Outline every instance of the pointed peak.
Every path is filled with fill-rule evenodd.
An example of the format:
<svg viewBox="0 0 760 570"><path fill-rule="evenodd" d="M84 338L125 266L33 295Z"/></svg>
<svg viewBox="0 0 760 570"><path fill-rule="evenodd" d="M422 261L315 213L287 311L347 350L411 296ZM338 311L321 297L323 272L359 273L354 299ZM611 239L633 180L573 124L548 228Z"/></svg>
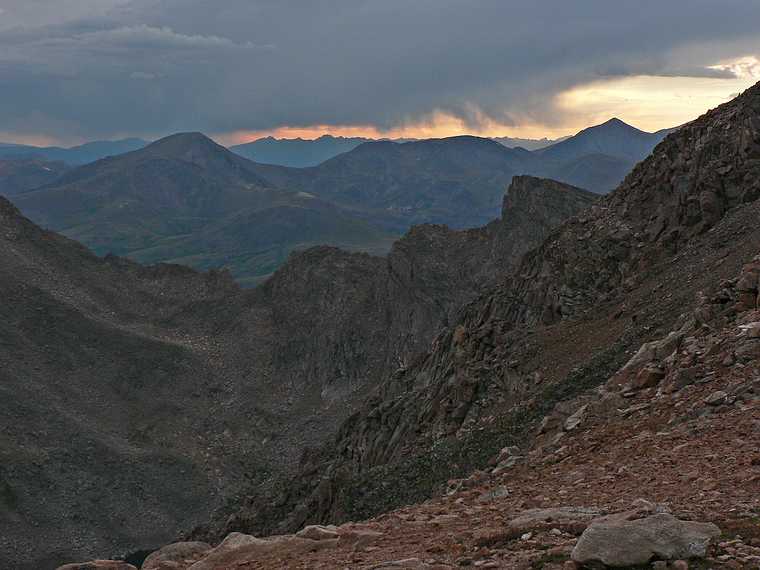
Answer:
<svg viewBox="0 0 760 570"><path fill-rule="evenodd" d="M638 131L638 129L620 119L616 117L614 117L601 124L590 128L594 129L615 130L633 130Z"/></svg>

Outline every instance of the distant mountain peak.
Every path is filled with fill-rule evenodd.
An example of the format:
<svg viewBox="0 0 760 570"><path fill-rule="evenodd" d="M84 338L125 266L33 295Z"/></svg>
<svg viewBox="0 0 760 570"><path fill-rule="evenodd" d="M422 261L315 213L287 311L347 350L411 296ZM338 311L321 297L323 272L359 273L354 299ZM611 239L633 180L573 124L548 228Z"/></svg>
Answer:
<svg viewBox="0 0 760 570"><path fill-rule="evenodd" d="M184 133L179 133L167 136L149 145L140 151L149 154L159 155L165 157L194 161L197 157L226 154L233 154L224 147L220 145L202 133L198 132L188 132Z"/></svg>
<svg viewBox="0 0 760 570"><path fill-rule="evenodd" d="M615 132L643 133L650 134L635 127L616 117L614 117L602 123L582 130L581 133L598 131Z"/></svg>
<svg viewBox="0 0 760 570"><path fill-rule="evenodd" d="M200 132L180 132L162 138L150 144L147 148L154 148L167 145L180 144L191 144L196 145L200 144L220 146L204 134Z"/></svg>

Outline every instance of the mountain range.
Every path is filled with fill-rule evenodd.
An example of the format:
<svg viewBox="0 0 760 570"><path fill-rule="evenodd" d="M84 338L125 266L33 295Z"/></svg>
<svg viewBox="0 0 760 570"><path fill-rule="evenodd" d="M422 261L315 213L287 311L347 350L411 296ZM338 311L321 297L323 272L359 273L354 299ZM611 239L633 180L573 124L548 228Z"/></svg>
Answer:
<svg viewBox="0 0 760 570"><path fill-rule="evenodd" d="M417 223L442 223L457 229L484 225L499 214L503 194L514 176L522 174L547 177L602 193L619 182L636 162L666 134L646 134L615 119L537 152L508 148L489 139L467 136L404 142L382 141L365 142L314 167L298 168L255 163L231 152L196 132L170 136L140 149L72 169L56 179L42 164L35 172L47 176L27 179L29 184L44 182L40 187L22 191L18 179L5 178L0 170L0 188L35 222L80 241L99 254L125 255L137 261L182 263L199 269L228 268L242 284L253 285L270 275L293 252L319 243L379 254L387 252L392 241ZM599 154L599 148L608 148L611 154Z"/></svg>
<svg viewBox="0 0 760 570"><path fill-rule="evenodd" d="M257 174L257 165L234 154L197 132L166 137L140 150L98 161L70 171L51 185L14 196L14 200L33 220L85 243L98 253L127 254L142 261L171 260L202 268L231 267L235 275L243 279L269 273L284 260L292 249L308 245L329 244L366 250L387 250L391 241L390 236L333 205L314 196L276 188Z"/></svg>
<svg viewBox="0 0 760 570"><path fill-rule="evenodd" d="M7 159L14 159L18 158L27 159L31 158L64 163L71 165L83 165L106 157L120 154L141 148L147 145L147 141L136 138L130 138L114 141L95 141L72 147L66 148L52 146L48 147L41 147L11 143L0 143L0 158Z"/></svg>
<svg viewBox="0 0 760 570"><path fill-rule="evenodd" d="M272 137L266 137L247 143L231 146L230 150L255 162L299 168L317 165L337 155L352 150L361 144L372 141L372 139L360 137L335 137L328 134L313 140L299 138L295 139L279 139Z"/></svg>
<svg viewBox="0 0 760 570"><path fill-rule="evenodd" d="M324 135L316 139L280 139L273 137L266 137L242 144L231 146L230 150L249 159L259 163L293 167L299 168L315 166L338 155L352 150L361 144L378 141L374 139L361 137L337 137L329 135ZM521 147L530 150L535 150L549 146L566 138L554 140L546 139L531 139L504 137L494 137L493 140L509 148ZM412 142L412 139L387 139L397 143Z"/></svg>
<svg viewBox="0 0 760 570"><path fill-rule="evenodd" d="M601 567L632 567L670 561L672 566L756 563L758 461L753 439L760 419L760 225L760 84L672 133L609 194L602 197L561 182L528 176L515 176L501 204L501 217L479 228L460 230L441 225L416 225L382 257L321 246L294 253L263 285L245 291L223 271L202 273L177 265L144 266L113 255L98 257L80 244L37 225L0 197L0 472L0 567L51 570L61 563L118 556L145 569L304 568ZM291 174L237 157L198 133L165 138L145 149L69 171L62 185L21 194L45 204L54 193L63 218L88 210L116 223L120 204L145 216L164 206L187 213L187 225L232 203L242 213L312 199L274 185L275 177ZM453 160L465 145L484 161L502 164L495 142L464 139L423 143L377 143L397 161ZM343 212L351 194L377 208L394 194L342 187L325 206ZM66 568L136 568L126 563L100 561ZM464 168L455 162L447 177Z"/></svg>

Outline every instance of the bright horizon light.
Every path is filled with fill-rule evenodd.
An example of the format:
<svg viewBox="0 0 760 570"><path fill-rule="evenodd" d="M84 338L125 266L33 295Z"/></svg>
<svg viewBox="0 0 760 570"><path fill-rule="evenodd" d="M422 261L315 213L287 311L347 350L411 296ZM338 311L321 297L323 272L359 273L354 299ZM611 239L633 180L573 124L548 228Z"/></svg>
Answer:
<svg viewBox="0 0 760 570"><path fill-rule="evenodd" d="M708 66L707 69L730 72L733 76L728 78L698 77L636 76L606 79L578 86L559 94L555 100L558 115L566 118L559 124L552 125L527 122L518 127L502 125L486 119L481 120L482 128L474 129L457 117L436 110L430 119L384 130L372 125L335 125L285 126L270 130L237 132L216 134L214 138L228 145L245 143L265 137L315 139L327 134L334 136L376 138L440 138L467 134L486 137L507 137L533 139L550 138L572 135L585 128L616 117L642 130L651 132L680 125L695 119L709 110L728 101L760 80L760 59L753 56L745 56Z"/></svg>

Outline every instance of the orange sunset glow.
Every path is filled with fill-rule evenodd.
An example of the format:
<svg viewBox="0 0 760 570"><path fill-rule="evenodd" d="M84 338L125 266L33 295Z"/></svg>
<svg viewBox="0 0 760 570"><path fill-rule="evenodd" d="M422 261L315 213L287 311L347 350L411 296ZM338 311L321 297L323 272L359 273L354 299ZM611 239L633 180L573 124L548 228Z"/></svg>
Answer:
<svg viewBox="0 0 760 570"><path fill-rule="evenodd" d="M282 126L271 130L233 132L216 134L214 138L225 145L241 144L265 137L315 139L326 134L338 137L392 138L440 138L467 134L484 137L555 138L573 134L590 125L601 123L612 117L616 117L643 130L652 132L682 124L725 102L760 79L760 59L747 56L709 66L715 69L730 70L736 77L726 78L637 76L602 80L578 86L555 96L556 118L552 121L539 122L528 117L521 118L518 126L503 125L481 114L477 126L468 125L463 119L442 111L435 111L426 120L414 121L389 129L382 129L372 125L327 125Z"/></svg>

